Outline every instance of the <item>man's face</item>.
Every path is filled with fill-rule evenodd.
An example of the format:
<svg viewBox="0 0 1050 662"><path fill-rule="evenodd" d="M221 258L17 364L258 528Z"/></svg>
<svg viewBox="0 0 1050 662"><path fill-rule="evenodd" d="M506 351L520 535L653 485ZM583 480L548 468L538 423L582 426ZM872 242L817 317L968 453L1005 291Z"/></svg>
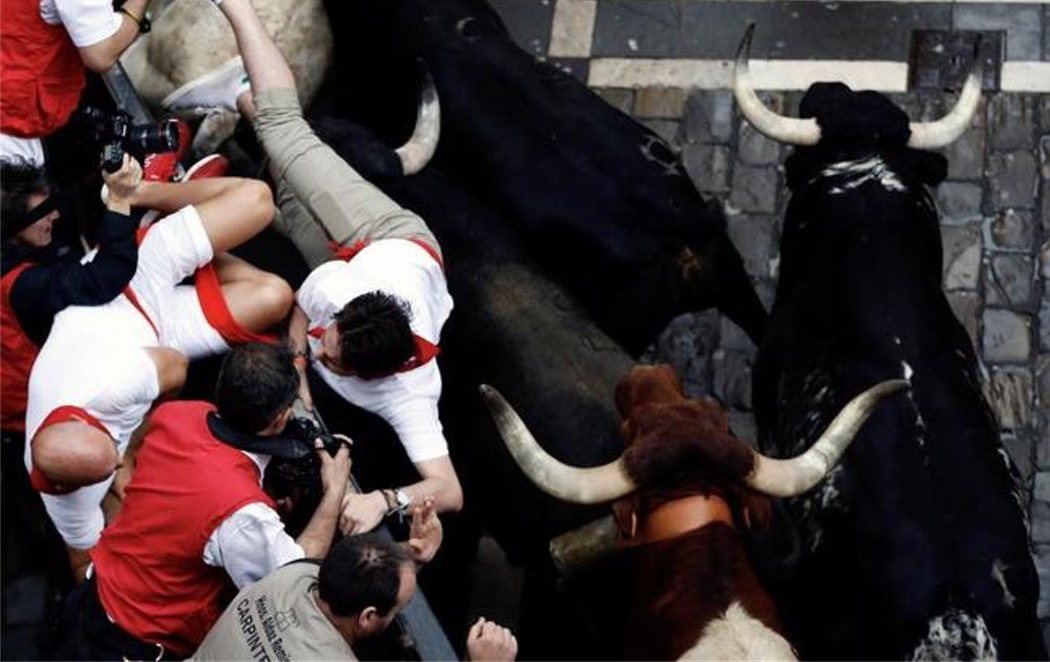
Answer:
<svg viewBox="0 0 1050 662"><path fill-rule="evenodd" d="M339 375L350 375L354 373L343 368L341 364L340 337L335 323L327 326L321 339L321 353L319 358L326 368Z"/></svg>
<svg viewBox="0 0 1050 662"><path fill-rule="evenodd" d="M52 230L53 224L59 217L59 210L54 210L24 229L15 236L16 241L34 248L42 248L48 246L52 240ZM49 195L42 193L35 193L28 196L27 203L27 211L31 211L47 199Z"/></svg>

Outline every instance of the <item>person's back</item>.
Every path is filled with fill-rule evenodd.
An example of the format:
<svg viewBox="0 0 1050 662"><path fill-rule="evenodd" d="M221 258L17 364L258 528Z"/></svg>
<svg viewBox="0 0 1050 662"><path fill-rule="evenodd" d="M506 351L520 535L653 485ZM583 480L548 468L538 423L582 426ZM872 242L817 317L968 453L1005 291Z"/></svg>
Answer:
<svg viewBox="0 0 1050 662"><path fill-rule="evenodd" d="M352 649L321 609L315 593L321 564L311 559L290 563L275 571L260 581L245 588L235 598L191 659L205 661L269 659L274 660L356 660Z"/></svg>
<svg viewBox="0 0 1050 662"><path fill-rule="evenodd" d="M163 644L167 650L181 654L189 653L218 617L220 596L233 587L224 569L204 563L204 549L216 527L239 508L258 501L272 508L274 504L260 488L261 473L253 460L240 451L215 439L208 431L207 414L215 409L207 402L171 402L160 406L150 419L146 441L137 456L134 476L127 488L121 516L105 531L91 555L95 566L99 596L109 615L123 628L140 639Z"/></svg>

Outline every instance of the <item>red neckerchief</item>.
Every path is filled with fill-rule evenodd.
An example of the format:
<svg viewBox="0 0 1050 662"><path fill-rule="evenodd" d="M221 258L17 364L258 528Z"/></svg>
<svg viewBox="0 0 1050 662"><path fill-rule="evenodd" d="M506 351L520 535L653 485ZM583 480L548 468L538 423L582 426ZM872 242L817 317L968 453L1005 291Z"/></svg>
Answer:
<svg viewBox="0 0 1050 662"><path fill-rule="evenodd" d="M407 372L423 365L434 359L441 351L439 346L417 335L413 334L414 346L414 354L397 369L386 373L370 375L366 377L355 375L362 379L376 379L390 376L398 373ZM326 327L314 327L308 331L309 335L319 340L323 337Z"/></svg>

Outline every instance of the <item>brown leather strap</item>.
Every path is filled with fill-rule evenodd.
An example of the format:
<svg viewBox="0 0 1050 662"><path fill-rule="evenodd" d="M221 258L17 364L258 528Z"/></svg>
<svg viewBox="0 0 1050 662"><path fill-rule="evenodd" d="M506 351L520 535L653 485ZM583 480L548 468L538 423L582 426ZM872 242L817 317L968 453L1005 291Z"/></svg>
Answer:
<svg viewBox="0 0 1050 662"><path fill-rule="evenodd" d="M716 522L721 522L733 526L732 514L728 504L722 497L715 495L691 495L662 504L649 513L639 517L636 512L630 513L630 527L621 525L626 545L633 546L668 540Z"/></svg>

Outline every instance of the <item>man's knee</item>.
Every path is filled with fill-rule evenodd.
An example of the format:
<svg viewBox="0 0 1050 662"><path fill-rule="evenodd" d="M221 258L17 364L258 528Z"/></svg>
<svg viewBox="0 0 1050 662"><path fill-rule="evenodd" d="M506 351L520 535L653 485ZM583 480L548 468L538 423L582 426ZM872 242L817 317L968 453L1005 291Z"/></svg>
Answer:
<svg viewBox="0 0 1050 662"><path fill-rule="evenodd" d="M294 292L288 283L281 277L267 272L261 272L256 282L258 305L269 312L275 323L284 319L290 311L294 303Z"/></svg>
<svg viewBox="0 0 1050 662"><path fill-rule="evenodd" d="M58 488L73 489L105 480L115 471L120 459L114 442L107 434L86 423L75 420L49 425L40 429L33 438L31 446L33 467L41 472Z"/></svg>

